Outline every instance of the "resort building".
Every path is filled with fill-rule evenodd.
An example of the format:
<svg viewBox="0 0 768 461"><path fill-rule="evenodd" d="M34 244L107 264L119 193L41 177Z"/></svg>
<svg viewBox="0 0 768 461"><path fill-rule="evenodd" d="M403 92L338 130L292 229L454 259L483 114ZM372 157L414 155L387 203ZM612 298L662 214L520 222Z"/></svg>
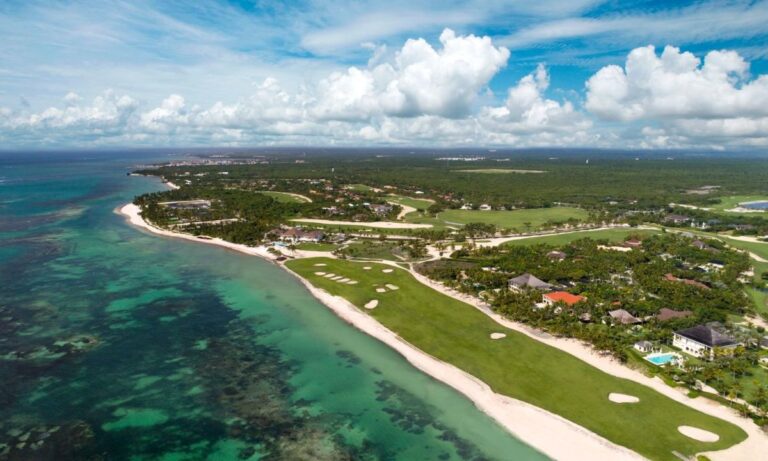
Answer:
<svg viewBox="0 0 768 461"><path fill-rule="evenodd" d="M508 280L508 285L511 290L520 291L527 289L535 289L547 291L552 289L552 285L541 280L531 274L527 273L522 275Z"/></svg>
<svg viewBox="0 0 768 461"><path fill-rule="evenodd" d="M673 333L673 345L685 352L696 357L710 359L714 358L716 349L730 355L739 344L735 340L707 325L697 325L697 326L682 330Z"/></svg>
<svg viewBox="0 0 768 461"><path fill-rule="evenodd" d="M687 216L676 214L668 214L664 219L665 222L676 224L683 224L691 221L692 219L693 218Z"/></svg>
<svg viewBox="0 0 768 461"><path fill-rule="evenodd" d="M563 291L558 291L554 292L543 294L543 301L547 306L552 307L559 303L562 303L569 307L571 307L580 302L584 301L586 298L582 296L573 294Z"/></svg>
<svg viewBox="0 0 768 461"><path fill-rule="evenodd" d="M317 230L304 230L300 228L277 228L268 232L267 236L283 242L292 243L310 242L315 243L320 242L325 236L324 232Z"/></svg>

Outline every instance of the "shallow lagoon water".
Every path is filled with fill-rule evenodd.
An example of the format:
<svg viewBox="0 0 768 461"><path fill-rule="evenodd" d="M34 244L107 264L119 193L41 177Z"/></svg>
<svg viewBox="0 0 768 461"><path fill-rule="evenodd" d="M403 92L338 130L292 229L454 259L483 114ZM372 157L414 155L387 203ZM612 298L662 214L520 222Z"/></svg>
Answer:
<svg viewBox="0 0 768 461"><path fill-rule="evenodd" d="M113 210L136 195L161 188L158 180L125 176L132 166L160 158L161 154L100 154L0 155L0 263L0 381L0 459L159 459L164 460L233 459L545 459L542 455L512 437L459 394L414 369L397 354L338 319L311 296L292 276L264 261L218 248L149 235L127 225Z"/></svg>

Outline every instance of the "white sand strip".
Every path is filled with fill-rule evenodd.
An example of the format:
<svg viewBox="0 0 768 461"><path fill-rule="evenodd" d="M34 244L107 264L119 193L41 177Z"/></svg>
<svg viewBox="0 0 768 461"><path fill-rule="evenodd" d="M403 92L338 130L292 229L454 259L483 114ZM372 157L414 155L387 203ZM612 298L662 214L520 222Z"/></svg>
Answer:
<svg viewBox="0 0 768 461"><path fill-rule="evenodd" d="M313 265L316 267L324 267L327 265L324 263L317 263Z"/></svg>
<svg viewBox="0 0 768 461"><path fill-rule="evenodd" d="M324 272L315 272L314 274L318 276L323 276L327 274Z"/></svg>
<svg viewBox="0 0 768 461"><path fill-rule="evenodd" d="M363 270L370 270L373 268L370 266L365 266L364 265Z"/></svg>
<svg viewBox="0 0 768 461"><path fill-rule="evenodd" d="M373 309L377 307L379 302L378 300L372 300L367 303L363 306L367 309Z"/></svg>
<svg viewBox="0 0 768 461"><path fill-rule="evenodd" d="M385 273L392 273L393 271L393 269L382 269L382 272Z"/></svg>
<svg viewBox="0 0 768 461"><path fill-rule="evenodd" d="M399 288L398 286L391 284L385 284L386 288L387 288L391 290L398 290Z"/></svg>
<svg viewBox="0 0 768 461"><path fill-rule="evenodd" d="M385 288L376 288L376 292L379 293L383 293L387 291Z"/></svg>
<svg viewBox="0 0 768 461"><path fill-rule="evenodd" d="M501 339L506 337L506 334L497 332L495 332L490 334L490 338L494 340L496 340Z"/></svg>
<svg viewBox="0 0 768 461"><path fill-rule="evenodd" d="M689 426L679 426L678 429L679 432L688 437L701 442L715 442L719 440L719 435L705 430Z"/></svg>
<svg viewBox="0 0 768 461"><path fill-rule="evenodd" d="M358 284L358 281L354 280L349 280L351 281L345 282L349 285L354 285Z"/></svg>
<svg viewBox="0 0 768 461"><path fill-rule="evenodd" d="M640 401L638 397L630 395L618 393L610 393L608 397L611 402L623 404L624 403L636 403Z"/></svg>

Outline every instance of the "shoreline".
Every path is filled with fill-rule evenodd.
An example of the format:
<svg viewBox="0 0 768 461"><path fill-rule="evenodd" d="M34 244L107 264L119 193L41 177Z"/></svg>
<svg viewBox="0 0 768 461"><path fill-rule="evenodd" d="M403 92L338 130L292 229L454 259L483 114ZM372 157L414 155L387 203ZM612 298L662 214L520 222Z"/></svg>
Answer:
<svg viewBox="0 0 768 461"><path fill-rule="evenodd" d="M218 238L202 239L192 235L169 231L154 226L142 218L139 207L131 203L115 209L116 213L123 215L133 225L155 234L223 247L249 255L263 258L284 269L298 279L312 295L344 321L393 349L419 370L451 387L472 401L477 408L492 418L513 436L549 457L559 460L603 459L622 460L644 459L642 456L560 416L524 402L493 392L487 384L449 363L438 360L401 339L393 332L343 298L332 295L314 286L305 279L276 261L276 256L268 252L265 246L253 247L229 242ZM735 424L749 434L746 440L727 449L704 453L714 460L752 460L754 453L768 451L768 437L750 420L746 420L733 410L709 399L692 399L680 391L668 386L657 378L650 378L609 358L600 356L591 348L576 340L543 336L527 326L505 319L482 306L472 297L457 293L419 274L409 271L422 284L477 308L501 325L570 354L606 373L633 381L651 388L664 395L699 411ZM321 252L307 256L328 256ZM559 441L552 444L553 437Z"/></svg>

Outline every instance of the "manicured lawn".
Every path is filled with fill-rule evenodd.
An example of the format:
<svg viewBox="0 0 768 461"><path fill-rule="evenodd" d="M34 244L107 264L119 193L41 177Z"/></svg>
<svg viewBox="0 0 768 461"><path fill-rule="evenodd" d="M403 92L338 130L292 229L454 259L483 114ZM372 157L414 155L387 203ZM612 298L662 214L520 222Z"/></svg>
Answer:
<svg viewBox="0 0 768 461"><path fill-rule="evenodd" d="M287 203L306 203L312 201L307 197L305 197L299 194L295 194L282 192L272 191L259 191L259 193L275 198L277 201Z"/></svg>
<svg viewBox="0 0 768 461"><path fill-rule="evenodd" d="M340 245L335 244L331 243L318 243L306 242L304 243L300 243L295 247L300 250L315 251L333 251L337 249Z"/></svg>
<svg viewBox="0 0 768 461"><path fill-rule="evenodd" d="M391 195L386 197L386 200L402 205L413 207L413 208L426 210L434 201L427 199L421 199L410 197L398 195Z"/></svg>
<svg viewBox="0 0 768 461"><path fill-rule="evenodd" d="M521 231L528 230L526 223L530 224L530 229L535 229L549 221L564 221L571 218L580 219L585 219L589 215L585 210L568 207L554 207L550 208L526 209L506 211L497 211L461 210L455 209L447 210L438 214L437 220L444 225L464 225L470 222L492 224L500 228L510 229L515 228ZM432 223L432 221L425 221L425 223Z"/></svg>
<svg viewBox="0 0 768 461"><path fill-rule="evenodd" d="M427 353L455 365L488 383L495 391L527 402L558 414L616 443L627 447L651 459L676 460L672 450L688 455L703 451L723 449L743 440L747 435L734 425L691 409L637 383L613 377L563 352L503 327L472 307L422 285L404 270L396 269L391 273L382 273L386 265L320 258L288 261L287 266L309 280L314 285L336 295L340 295L359 307L374 299L380 302L374 310L362 309L409 342ZM683 436L676 428L681 425L690 425L720 434L720 441L713 443L701 443ZM614 404L607 397L612 391L640 397L640 402L635 404ZM316 271L337 274L358 281L356 285L341 284L315 274ZM397 285L399 290L376 293L375 288L386 284ZM507 337L500 340L489 340L491 332L505 332ZM371 266L371 270L363 270L362 266Z"/></svg>
<svg viewBox="0 0 768 461"><path fill-rule="evenodd" d="M628 237L633 236L643 237L659 233L658 231L641 229L608 229L596 231L585 231L561 234L536 237L510 241L503 245L521 245L525 246L541 244L546 244L556 246L561 246L580 239L587 238L595 240L607 240L612 243L619 243L625 241Z"/></svg>

